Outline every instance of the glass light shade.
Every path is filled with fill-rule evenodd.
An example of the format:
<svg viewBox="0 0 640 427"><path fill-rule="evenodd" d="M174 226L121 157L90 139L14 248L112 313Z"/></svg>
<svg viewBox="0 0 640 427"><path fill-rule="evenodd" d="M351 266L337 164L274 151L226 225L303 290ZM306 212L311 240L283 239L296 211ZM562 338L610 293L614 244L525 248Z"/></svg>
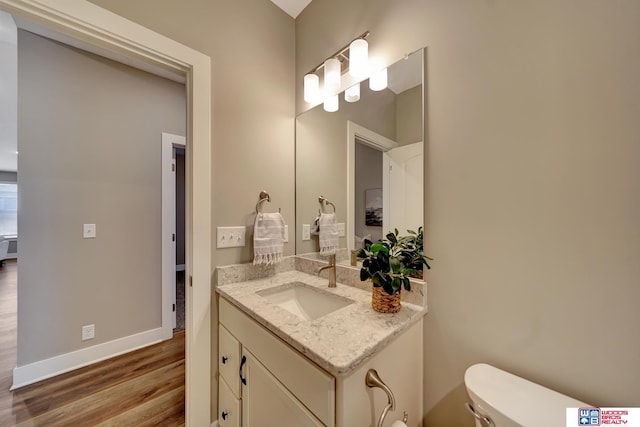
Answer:
<svg viewBox="0 0 640 427"><path fill-rule="evenodd" d="M373 73L372 74L369 79L369 85L371 90L376 91L380 91L386 88L388 82L387 67Z"/></svg>
<svg viewBox="0 0 640 427"><path fill-rule="evenodd" d="M319 76L314 73L311 73L304 76L304 100L309 103L313 103L317 102L320 98L319 80Z"/></svg>
<svg viewBox="0 0 640 427"><path fill-rule="evenodd" d="M362 78L366 77L368 70L368 44L366 40L362 39L358 39L353 41L350 45L349 50L349 74L354 77L358 78Z"/></svg>
<svg viewBox="0 0 640 427"><path fill-rule="evenodd" d="M328 112L334 112L338 111L339 107L339 98L338 93L334 95L325 97L324 106L324 110Z"/></svg>
<svg viewBox="0 0 640 427"><path fill-rule="evenodd" d="M325 97L332 96L338 93L341 83L341 65L339 60L335 58L330 58L325 61L324 66L324 81Z"/></svg>
<svg viewBox="0 0 640 427"><path fill-rule="evenodd" d="M350 102L355 102L359 101L360 97L360 83L357 83L345 90L345 101Z"/></svg>

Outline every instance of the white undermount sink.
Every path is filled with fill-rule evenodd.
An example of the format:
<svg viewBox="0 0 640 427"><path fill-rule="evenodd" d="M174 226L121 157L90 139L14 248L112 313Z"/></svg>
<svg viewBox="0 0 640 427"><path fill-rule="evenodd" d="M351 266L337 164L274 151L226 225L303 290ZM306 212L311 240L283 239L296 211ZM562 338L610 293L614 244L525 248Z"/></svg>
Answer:
<svg viewBox="0 0 640 427"><path fill-rule="evenodd" d="M256 292L256 293L271 303L280 307L305 320L313 320L319 318L351 304L355 302L347 298L324 291L301 282L293 282L272 288Z"/></svg>

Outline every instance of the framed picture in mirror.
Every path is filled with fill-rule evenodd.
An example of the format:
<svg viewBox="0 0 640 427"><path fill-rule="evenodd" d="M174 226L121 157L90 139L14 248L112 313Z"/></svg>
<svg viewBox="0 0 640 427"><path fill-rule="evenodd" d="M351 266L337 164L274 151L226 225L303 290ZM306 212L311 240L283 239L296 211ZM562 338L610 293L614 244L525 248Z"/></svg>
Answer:
<svg viewBox="0 0 640 427"><path fill-rule="evenodd" d="M381 187L380 188L372 189L365 190L365 226L377 226L382 227L383 223L383 196Z"/></svg>

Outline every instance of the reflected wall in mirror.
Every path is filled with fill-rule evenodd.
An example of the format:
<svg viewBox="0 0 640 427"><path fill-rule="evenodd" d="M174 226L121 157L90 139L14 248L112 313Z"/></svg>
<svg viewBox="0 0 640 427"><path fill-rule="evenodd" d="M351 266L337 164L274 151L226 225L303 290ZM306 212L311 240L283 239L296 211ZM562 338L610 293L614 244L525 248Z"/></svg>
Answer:
<svg viewBox="0 0 640 427"><path fill-rule="evenodd" d="M337 223L345 223L345 236L340 237L338 247L352 249L360 247L364 238L375 241L397 227L402 235L409 229L417 230L423 220L423 151L424 147L423 78L424 48L395 63L388 68L389 87L381 91L371 91L367 81L361 83L361 100L355 103L347 103L341 95L339 110L333 113L326 112L321 105L299 115L296 121L296 254L319 252L317 235L303 239L303 225L312 225L320 210L318 196L323 195L336 205Z"/></svg>

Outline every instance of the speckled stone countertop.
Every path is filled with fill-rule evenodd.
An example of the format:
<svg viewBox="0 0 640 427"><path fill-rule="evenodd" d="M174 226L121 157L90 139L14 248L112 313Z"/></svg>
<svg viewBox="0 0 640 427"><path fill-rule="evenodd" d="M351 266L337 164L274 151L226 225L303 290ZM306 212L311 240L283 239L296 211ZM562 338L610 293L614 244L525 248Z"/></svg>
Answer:
<svg viewBox="0 0 640 427"><path fill-rule="evenodd" d="M371 292L338 283L337 288L329 289L327 279L294 270L278 273L266 278L219 285L216 292L322 368L336 376L347 375L380 350L410 326L420 320L428 312L426 307L403 302L401 310L394 314L383 314L375 312L371 307ZM268 301L256 292L284 285L292 282L302 282L326 292L333 293L354 301L354 303L314 320L303 320L286 310Z"/></svg>

